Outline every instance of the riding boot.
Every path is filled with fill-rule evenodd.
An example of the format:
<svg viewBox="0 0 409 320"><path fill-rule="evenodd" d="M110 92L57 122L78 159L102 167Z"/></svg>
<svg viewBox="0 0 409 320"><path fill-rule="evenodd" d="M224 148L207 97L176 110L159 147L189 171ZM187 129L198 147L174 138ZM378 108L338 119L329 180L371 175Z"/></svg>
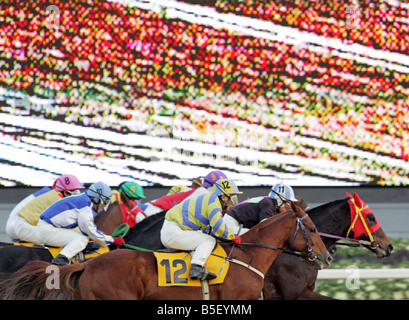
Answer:
<svg viewBox="0 0 409 320"><path fill-rule="evenodd" d="M70 264L70 260L66 257L63 255L60 254L52 260L51 263L55 265L68 265Z"/></svg>
<svg viewBox="0 0 409 320"><path fill-rule="evenodd" d="M212 280L216 278L218 276L213 273L209 272L206 268L196 264L192 264L191 267L189 275L192 280L199 280L197 279L204 280Z"/></svg>

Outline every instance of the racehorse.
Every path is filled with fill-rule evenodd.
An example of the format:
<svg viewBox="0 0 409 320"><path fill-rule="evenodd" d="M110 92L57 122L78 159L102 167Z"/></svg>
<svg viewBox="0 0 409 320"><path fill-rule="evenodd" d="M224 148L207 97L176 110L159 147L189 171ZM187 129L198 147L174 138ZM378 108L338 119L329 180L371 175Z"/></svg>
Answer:
<svg viewBox="0 0 409 320"><path fill-rule="evenodd" d="M32 247L9 244L5 243L5 247L0 247L0 273L10 273L16 271L31 261L38 260L50 262L53 258L50 252L47 248L36 246L37 247ZM132 245L138 245L142 240L142 234L148 229L159 233L161 227L163 223L163 218L166 212L165 210L162 214L160 212L156 218L155 215L149 217L149 219L145 219L131 228L128 234L125 238L126 243ZM108 234L112 234L115 228L122 224L122 214L118 206L112 203L106 212L100 212L97 217L102 214L100 218L95 220L98 229ZM157 240L147 237L143 239L144 244L154 247ZM159 224L157 220L161 220ZM114 245L110 248L113 249Z"/></svg>
<svg viewBox="0 0 409 320"><path fill-rule="evenodd" d="M308 213L321 234L327 234L322 238L328 250L341 238L345 238L349 230L350 239L359 237L361 244L376 254L379 259L390 255L393 248L388 238L380 227L372 233L373 240L376 244L368 243L372 242L368 233L355 230L359 227L364 230L356 208L352 203L356 203L361 209L367 206L361 198L355 192L354 197L347 193L347 198L333 201L309 210ZM299 258L285 254L278 257L275 262L268 271L265 278L264 299L284 299L288 300L301 299L332 299L313 291L318 272L306 263L299 263ZM133 236L133 244L145 248L156 250L163 248L160 238L160 229L162 225L164 214L156 216L159 226L155 226L154 220L152 226L144 229L143 234L139 233L137 237ZM371 228L378 224L374 215L369 207L362 211L367 225ZM351 225L356 217L355 226L351 228Z"/></svg>
<svg viewBox="0 0 409 320"><path fill-rule="evenodd" d="M97 226L98 230L100 230L107 234L112 234L116 228L124 222L121 208L118 202L112 202L108 207L107 211L102 211L97 214L94 221ZM132 207L128 209L132 211ZM126 202L127 208L128 206Z"/></svg>
<svg viewBox="0 0 409 320"><path fill-rule="evenodd" d="M328 203L309 210L308 213L322 235L325 246L329 248L339 240L346 239L348 232L351 240L358 241L380 258L386 257L390 255L393 249L391 243L377 222L376 217L359 196L355 193L353 197L348 193L346 198ZM288 300L301 299L331 299L320 294L314 291L316 281L318 272L305 263L300 263L296 257L288 255L280 255L268 271L265 278L264 295L264 299L284 299ZM359 217L359 210L361 210L363 220ZM366 229L363 225L364 220L368 228ZM351 225L355 220L355 225L351 227ZM374 230L377 225L380 227Z"/></svg>
<svg viewBox="0 0 409 320"><path fill-rule="evenodd" d="M1 297L7 299L51 299L58 298L81 299L198 299L202 298L201 287L158 287L158 275L155 257L153 253L125 249L116 250L89 260L85 263L76 265L66 266L59 268L60 284L60 289L45 288L48 275L44 270L49 264L42 262L33 263L24 267L0 284L1 290ZM263 288L263 276L276 258L285 249L289 249L299 251L301 256L317 268L327 267L332 259L321 239L315 226L309 216L300 208L292 204L292 210L265 220L250 230L242 236L242 248L246 243L246 250L239 249L230 243L221 243L228 254L243 264L230 263L229 270L223 283L210 286L210 295L212 299L258 299Z"/></svg>

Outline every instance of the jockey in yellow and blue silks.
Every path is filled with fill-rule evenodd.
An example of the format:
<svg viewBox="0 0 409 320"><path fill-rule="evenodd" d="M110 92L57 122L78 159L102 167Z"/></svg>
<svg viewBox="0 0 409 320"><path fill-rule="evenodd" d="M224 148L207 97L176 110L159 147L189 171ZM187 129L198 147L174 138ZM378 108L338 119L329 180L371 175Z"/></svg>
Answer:
<svg viewBox="0 0 409 320"><path fill-rule="evenodd" d="M169 210L166 214L163 226L161 230L161 240L164 246L175 249L184 250L195 250L192 255L192 266L189 274L191 279L202 279L210 280L216 278L216 275L207 271L204 267L206 261L216 244L216 239L212 236L216 236L226 240L232 240L236 243L240 243L240 238L228 226L223 220L222 210L229 210L237 201L237 194L241 193L233 181L222 178L217 181L209 193L198 196L182 202Z"/></svg>

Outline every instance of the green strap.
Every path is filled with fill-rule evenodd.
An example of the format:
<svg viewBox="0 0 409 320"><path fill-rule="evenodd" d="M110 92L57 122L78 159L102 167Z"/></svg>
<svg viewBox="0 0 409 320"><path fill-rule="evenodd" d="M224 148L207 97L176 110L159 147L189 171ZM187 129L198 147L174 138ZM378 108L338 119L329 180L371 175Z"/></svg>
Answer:
<svg viewBox="0 0 409 320"><path fill-rule="evenodd" d="M126 236L129 231L130 228L128 224L124 223L120 225L119 225L114 231L112 235L114 237L122 237L122 238Z"/></svg>
<svg viewBox="0 0 409 320"><path fill-rule="evenodd" d="M114 237L120 237L124 238L128 233L130 228L128 224L122 223L124 224L119 225L114 231L112 235ZM152 250L146 249L141 247L135 246L128 244L124 244L123 247L145 252L155 252Z"/></svg>

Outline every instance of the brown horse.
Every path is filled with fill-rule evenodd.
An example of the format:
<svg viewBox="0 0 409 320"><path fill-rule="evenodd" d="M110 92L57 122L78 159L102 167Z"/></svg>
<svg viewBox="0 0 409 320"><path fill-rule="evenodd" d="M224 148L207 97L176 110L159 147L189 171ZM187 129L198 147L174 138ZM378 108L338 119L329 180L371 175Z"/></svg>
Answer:
<svg viewBox="0 0 409 320"><path fill-rule="evenodd" d="M112 202L108 207L107 211L102 211L97 214L94 220L97 227L100 230L107 234L112 234L116 228L117 227L123 223L123 218L122 214L121 209L118 202Z"/></svg>
<svg viewBox="0 0 409 320"><path fill-rule="evenodd" d="M153 253L125 249L113 251L90 260L83 264L72 266L59 267L60 285L59 290L51 289L44 289L49 275L44 269L51 264L43 262L35 262L26 266L0 284L0 297L4 299L54 299L58 298L81 299L146 299L150 300L161 299L202 299L201 287L159 287L156 260ZM212 299L258 299L263 288L264 281L263 276L282 250L277 250L277 247L299 251L301 256L317 268L327 267L332 259L323 243L313 222L303 210L293 205L293 209L286 213L280 214L266 220L256 226L242 236L243 243L239 248L232 246L231 242L222 244L226 252L231 252L231 257L242 262L243 265L231 263L224 283L210 286L210 295ZM255 273L248 265L259 271Z"/></svg>

